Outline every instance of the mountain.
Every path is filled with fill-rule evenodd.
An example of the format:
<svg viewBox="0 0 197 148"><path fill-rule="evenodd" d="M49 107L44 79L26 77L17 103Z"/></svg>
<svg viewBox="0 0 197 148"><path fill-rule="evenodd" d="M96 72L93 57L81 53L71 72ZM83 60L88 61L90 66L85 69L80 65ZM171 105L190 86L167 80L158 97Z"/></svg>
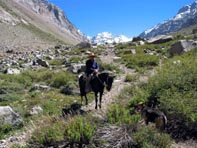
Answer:
<svg viewBox="0 0 197 148"><path fill-rule="evenodd" d="M95 36L91 38L90 39L91 43L93 44L102 45L108 43L106 44L118 43L122 43L127 42L132 40L132 38L129 38L124 35L115 36L111 34L113 33L105 32L101 32L103 33L99 33Z"/></svg>
<svg viewBox="0 0 197 148"><path fill-rule="evenodd" d="M169 33L176 32L184 28L197 24L197 1L195 1L195 2L189 5L187 5L181 8L178 12L173 18L166 21L153 27L153 28L147 30L140 34L139 36L143 38L149 38L154 37L158 35L165 35Z"/></svg>
<svg viewBox="0 0 197 148"><path fill-rule="evenodd" d="M36 46L40 47L59 42L62 42L70 44L76 44L87 39L84 36L68 19L64 13L61 9L45 0L0 0L0 33L1 31L0 42L1 40L0 47L2 48L8 46L7 48L21 48L29 47L36 48Z"/></svg>

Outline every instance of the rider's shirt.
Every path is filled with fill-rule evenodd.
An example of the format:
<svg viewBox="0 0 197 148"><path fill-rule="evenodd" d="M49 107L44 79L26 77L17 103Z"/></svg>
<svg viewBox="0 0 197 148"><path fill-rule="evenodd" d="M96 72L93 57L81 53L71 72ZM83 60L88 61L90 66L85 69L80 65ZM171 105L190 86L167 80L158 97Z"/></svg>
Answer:
<svg viewBox="0 0 197 148"><path fill-rule="evenodd" d="M87 76L88 76L94 72L94 70L99 69L99 67L96 61L94 60L90 60L92 59L88 60L87 59L86 66L86 72Z"/></svg>

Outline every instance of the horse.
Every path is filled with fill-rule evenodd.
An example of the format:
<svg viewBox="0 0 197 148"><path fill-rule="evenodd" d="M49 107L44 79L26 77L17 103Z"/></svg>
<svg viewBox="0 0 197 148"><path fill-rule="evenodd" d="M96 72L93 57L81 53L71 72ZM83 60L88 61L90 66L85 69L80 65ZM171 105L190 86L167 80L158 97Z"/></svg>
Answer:
<svg viewBox="0 0 197 148"><path fill-rule="evenodd" d="M101 72L103 73L99 73L97 76L93 76L90 81L90 85L92 90L90 91L93 91L95 95L95 109L97 109L98 99L98 93L99 95L99 108L101 108L102 96L104 92L104 88L106 87L107 91L110 91L112 86L113 82L115 76L111 76L109 72ZM87 93L91 92L89 91L90 92L86 92L86 81L85 77L87 76L81 75L79 78L79 83L81 99L81 105L83 101L83 97L85 97L86 101L86 105L88 104Z"/></svg>

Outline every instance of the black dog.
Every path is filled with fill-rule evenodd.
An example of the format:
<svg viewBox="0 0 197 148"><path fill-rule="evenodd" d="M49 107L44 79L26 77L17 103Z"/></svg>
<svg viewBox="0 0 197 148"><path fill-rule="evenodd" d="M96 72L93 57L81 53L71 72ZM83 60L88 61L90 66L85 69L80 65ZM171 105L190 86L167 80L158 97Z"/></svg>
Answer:
<svg viewBox="0 0 197 148"><path fill-rule="evenodd" d="M165 130L167 123L167 119L164 113L157 109L156 108L144 107L141 112L143 118L144 118L146 124L147 126L149 122L155 123L156 127L157 128L161 130Z"/></svg>
<svg viewBox="0 0 197 148"><path fill-rule="evenodd" d="M63 117L67 116L68 115L73 115L82 114L83 112L81 109L81 104L75 103L71 104L70 106L66 106L62 109L62 113Z"/></svg>

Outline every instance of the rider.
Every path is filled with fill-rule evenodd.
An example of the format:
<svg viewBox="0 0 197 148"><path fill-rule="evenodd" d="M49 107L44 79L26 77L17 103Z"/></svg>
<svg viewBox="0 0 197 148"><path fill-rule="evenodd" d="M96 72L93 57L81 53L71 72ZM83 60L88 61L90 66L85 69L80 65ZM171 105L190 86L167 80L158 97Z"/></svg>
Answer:
<svg viewBox="0 0 197 148"><path fill-rule="evenodd" d="M99 70L99 67L95 59L96 55L95 54L91 52L91 54L90 52L88 57L90 58L86 61L86 69L85 71L87 80L86 78L86 92L91 91L90 81L94 75L95 76L96 76Z"/></svg>
<svg viewBox="0 0 197 148"><path fill-rule="evenodd" d="M90 58L86 61L86 71L85 72L87 76L88 77L93 74L97 74L99 70L99 67L95 59L96 55L95 54L91 52L91 54L90 52L88 57Z"/></svg>

